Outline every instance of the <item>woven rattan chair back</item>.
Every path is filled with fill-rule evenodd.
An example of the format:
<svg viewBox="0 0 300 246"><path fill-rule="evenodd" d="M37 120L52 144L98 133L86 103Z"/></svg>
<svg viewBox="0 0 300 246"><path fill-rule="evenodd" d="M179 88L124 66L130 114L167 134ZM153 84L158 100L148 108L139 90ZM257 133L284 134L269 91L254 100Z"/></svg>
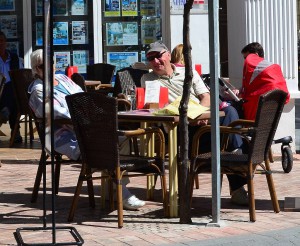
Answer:
<svg viewBox="0 0 300 246"><path fill-rule="evenodd" d="M98 64L88 65L87 66L87 80L97 80L101 81L101 84L110 84L113 78L115 70L116 67L114 65L103 63L96 63Z"/></svg>
<svg viewBox="0 0 300 246"><path fill-rule="evenodd" d="M136 87L141 87L141 78L144 74L148 73L148 71L139 69L136 69L130 67L124 68L118 71L117 72L113 95L116 97L120 92L121 94L126 85L136 85Z"/></svg>
<svg viewBox="0 0 300 246"><path fill-rule="evenodd" d="M287 94L283 91L279 90L273 90L268 92L261 96L259 101L258 110L256 116L254 128L255 130L252 136L249 152L249 156L253 164L257 164L261 163L266 159L268 159L269 152L280 118L283 109Z"/></svg>
<svg viewBox="0 0 300 246"><path fill-rule="evenodd" d="M88 93L79 93L72 95L66 97L74 128L82 156L82 160L91 168L95 168L113 170L119 163L119 154L117 128L117 99L97 93L90 92Z"/></svg>

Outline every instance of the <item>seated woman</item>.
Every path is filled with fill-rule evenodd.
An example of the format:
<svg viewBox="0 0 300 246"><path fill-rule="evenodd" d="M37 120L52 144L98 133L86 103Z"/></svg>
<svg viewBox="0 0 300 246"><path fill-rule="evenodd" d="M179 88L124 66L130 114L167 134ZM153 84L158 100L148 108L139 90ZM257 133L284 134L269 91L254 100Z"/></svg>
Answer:
<svg viewBox="0 0 300 246"><path fill-rule="evenodd" d="M43 117L43 67L43 50L40 49L33 52L30 57L32 70L35 79L29 87L28 92L30 95L29 105L38 119ZM61 74L55 74L53 83L54 87L54 119L70 119L70 115L65 97L74 93L83 92L81 88L65 75ZM80 151L76 137L72 125L63 124L55 127L54 136L54 147L55 151L68 157L73 160L78 160L80 157ZM134 195L132 195L123 182L122 190L123 198L123 205L125 209L135 210L145 205L145 202L140 200Z"/></svg>

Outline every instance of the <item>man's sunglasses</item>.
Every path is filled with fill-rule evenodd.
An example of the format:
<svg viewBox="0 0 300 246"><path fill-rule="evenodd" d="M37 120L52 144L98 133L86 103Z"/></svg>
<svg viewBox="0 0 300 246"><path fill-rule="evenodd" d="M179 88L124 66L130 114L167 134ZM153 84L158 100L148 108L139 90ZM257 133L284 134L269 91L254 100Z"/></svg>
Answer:
<svg viewBox="0 0 300 246"><path fill-rule="evenodd" d="M39 69L43 69L44 68L44 64L39 64L41 65L37 66Z"/></svg>
<svg viewBox="0 0 300 246"><path fill-rule="evenodd" d="M153 61L156 57L156 59L160 59L163 55L163 54L167 52L168 51L165 51L161 53L156 53L155 55L147 56L147 60L149 61Z"/></svg>

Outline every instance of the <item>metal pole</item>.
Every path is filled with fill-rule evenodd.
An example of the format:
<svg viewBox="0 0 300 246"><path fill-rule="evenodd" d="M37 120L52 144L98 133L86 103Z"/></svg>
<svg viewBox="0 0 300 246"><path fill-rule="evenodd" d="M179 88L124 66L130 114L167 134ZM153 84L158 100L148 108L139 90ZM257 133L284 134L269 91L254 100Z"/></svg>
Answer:
<svg viewBox="0 0 300 246"><path fill-rule="evenodd" d="M211 139L212 161L212 222L208 225L219 226L220 218L220 152L220 135L219 124L220 126L219 117L219 85L218 81L219 75L219 14L218 16L219 9L219 5L218 0L208 0L209 18L209 37L210 59L210 67L211 89L211 110L212 116L211 120L212 132Z"/></svg>

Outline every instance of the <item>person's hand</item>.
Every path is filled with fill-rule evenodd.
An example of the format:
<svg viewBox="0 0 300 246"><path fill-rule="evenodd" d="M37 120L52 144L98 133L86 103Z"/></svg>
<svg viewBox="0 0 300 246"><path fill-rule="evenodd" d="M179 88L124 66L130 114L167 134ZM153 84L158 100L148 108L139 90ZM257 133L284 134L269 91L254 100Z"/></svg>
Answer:
<svg viewBox="0 0 300 246"><path fill-rule="evenodd" d="M208 120L193 120L195 121L191 121L189 124L189 125L194 126L204 126L208 124Z"/></svg>

